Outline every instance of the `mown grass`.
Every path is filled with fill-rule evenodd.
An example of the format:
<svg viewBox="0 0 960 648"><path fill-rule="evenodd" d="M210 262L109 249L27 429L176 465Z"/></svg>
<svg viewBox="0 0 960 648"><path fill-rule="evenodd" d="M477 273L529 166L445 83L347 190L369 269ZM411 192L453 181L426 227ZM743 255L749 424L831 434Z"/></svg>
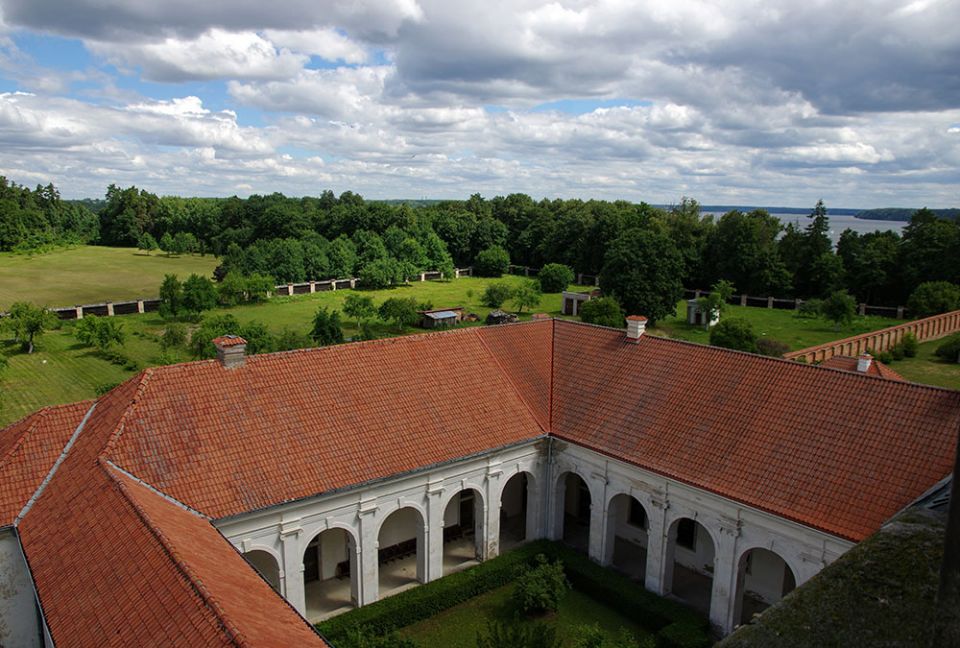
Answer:
<svg viewBox="0 0 960 648"><path fill-rule="evenodd" d="M888 366L906 379L911 381L960 390L960 364L943 360L934 355L936 348L945 340L937 340L919 345L916 357L893 362Z"/></svg>
<svg viewBox="0 0 960 648"><path fill-rule="evenodd" d="M770 309L729 305L724 312L723 318L743 318L749 321L758 335L785 343L793 351L903 323L902 320L873 316L855 317L851 324L836 330L832 322L822 318L799 318L793 310ZM686 321L686 302L682 301L678 304L676 315L658 322L652 333L705 344L709 343L709 333L700 326L689 325Z"/></svg>
<svg viewBox="0 0 960 648"><path fill-rule="evenodd" d="M14 302L22 300L49 307L64 307L83 304L156 297L164 275L170 273L179 274L183 278L194 272L209 277L219 261L213 256L186 255L167 257L158 251L148 255L135 249L92 246L78 246L36 255L0 253L0 310L4 310Z"/></svg>
<svg viewBox="0 0 960 648"><path fill-rule="evenodd" d="M515 585L508 585L474 597L468 601L425 620L399 630L399 635L413 640L422 648L475 648L478 633L486 631L488 621L496 621L506 624L513 622L516 609L510 599ZM539 621L555 628L559 639L567 646L573 646L581 626L597 624L612 641L623 627L638 639L648 636L648 632L634 622L578 591L572 589L563 600L558 611L543 618L531 620L521 616L522 623L533 623Z"/></svg>
<svg viewBox="0 0 960 648"><path fill-rule="evenodd" d="M48 332L37 341L37 349L31 356L23 353L8 340L0 348L9 358L8 368L0 370L0 425L8 423L44 406L65 403L95 397L97 386L117 383L136 373L110 363L95 352L78 344L73 334L75 322L63 321L59 329ZM348 291L341 290L288 297L277 297L265 303L217 310L216 314L231 314L244 324L254 321L263 322L273 334L289 329L305 334L311 330L313 316L320 306L340 310ZM484 318L491 309L482 305L479 300L485 288L493 279L463 278L458 280L437 282L419 282L389 290L365 291L377 305L389 297L413 297L419 302L430 302L436 307L462 306ZM174 351L163 358L159 340L167 324L156 312L140 315L117 316L127 336L122 353L143 367L156 365L166 361L186 361L192 359L185 350ZM559 316L562 297L558 294L545 294L537 311ZM371 326L378 337L399 335L396 327L376 320ZM344 317L344 333L348 338L357 334L356 322ZM501 280L518 286L525 279L518 277L505 277ZM406 328L401 334L422 333L424 329ZM520 319L530 319L531 313L524 312Z"/></svg>

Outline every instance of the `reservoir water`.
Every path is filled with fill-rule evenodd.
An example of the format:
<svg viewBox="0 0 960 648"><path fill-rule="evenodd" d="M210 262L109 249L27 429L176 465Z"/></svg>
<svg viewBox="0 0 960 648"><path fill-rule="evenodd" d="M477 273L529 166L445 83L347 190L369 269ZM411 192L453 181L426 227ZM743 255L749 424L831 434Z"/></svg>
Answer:
<svg viewBox="0 0 960 648"><path fill-rule="evenodd" d="M851 229L858 233L863 234L871 232L891 230L900 234L907 223L902 221L891 221L860 219L850 215L832 215L828 213L831 238L835 245L844 230ZM804 229L810 220L805 214L781 213L770 211L771 215L777 217L785 226L791 222ZM713 215L717 219L724 214L717 212L701 212L705 215L708 214Z"/></svg>

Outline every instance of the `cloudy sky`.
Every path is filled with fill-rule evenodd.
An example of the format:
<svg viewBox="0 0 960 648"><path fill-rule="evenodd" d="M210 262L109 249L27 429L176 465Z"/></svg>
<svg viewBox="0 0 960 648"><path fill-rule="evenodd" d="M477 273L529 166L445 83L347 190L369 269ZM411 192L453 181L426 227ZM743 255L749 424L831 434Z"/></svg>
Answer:
<svg viewBox="0 0 960 648"><path fill-rule="evenodd" d="M953 0L886 1L672 0L564 0L557 2L475 0L0 0L0 173L24 184L55 182L66 197L101 196L109 183L137 185L165 195L242 195L278 191L292 195L351 190L372 198L460 197L524 192L537 197L598 197L670 203L689 195L707 203L809 206L822 196L832 206L960 206L960 2Z"/></svg>

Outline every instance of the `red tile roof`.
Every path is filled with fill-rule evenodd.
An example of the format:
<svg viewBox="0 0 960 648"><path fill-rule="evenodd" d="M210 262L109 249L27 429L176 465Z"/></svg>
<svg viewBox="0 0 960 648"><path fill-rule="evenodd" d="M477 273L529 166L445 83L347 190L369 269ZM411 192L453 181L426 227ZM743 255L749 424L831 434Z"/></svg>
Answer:
<svg viewBox="0 0 960 648"><path fill-rule="evenodd" d="M247 341L242 337L234 335L225 335L213 339L212 342L215 346L222 347L229 347L248 344Z"/></svg>
<svg viewBox="0 0 960 648"><path fill-rule="evenodd" d="M45 408L0 431L0 522L0 527L11 525L51 469L75 429L92 403L92 400L72 404Z"/></svg>
<svg viewBox="0 0 960 648"><path fill-rule="evenodd" d="M227 371L215 360L150 369L100 398L79 430L88 404L49 408L0 432L0 450L6 458L0 482L0 503L11 520L36 491L76 428L75 442L17 527L51 633L58 645L323 645L322 640L263 582L204 516L219 518L386 477L552 434L646 469L851 540L860 540L950 471L960 420L960 393L646 336L631 344L619 330L554 320L449 332L250 357L243 367Z"/></svg>
<svg viewBox="0 0 960 648"><path fill-rule="evenodd" d="M817 368L793 362L648 336L631 345L619 331L566 322L555 323L552 431L555 435L652 471L857 542L951 471L960 423L960 392Z"/></svg>
<svg viewBox="0 0 960 648"><path fill-rule="evenodd" d="M858 358L849 356L834 356L822 362L819 366L827 368L837 369L850 372L858 372ZM896 372L874 358L871 363L866 374L884 378L906 382L906 380Z"/></svg>

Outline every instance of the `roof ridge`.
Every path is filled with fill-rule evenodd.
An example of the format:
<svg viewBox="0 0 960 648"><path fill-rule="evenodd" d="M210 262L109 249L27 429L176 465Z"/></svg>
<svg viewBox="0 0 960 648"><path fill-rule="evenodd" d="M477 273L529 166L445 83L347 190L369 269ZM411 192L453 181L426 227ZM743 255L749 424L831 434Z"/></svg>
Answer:
<svg viewBox="0 0 960 648"><path fill-rule="evenodd" d="M127 417L130 412L139 402L147 387L150 380L154 374L154 368L146 368L130 380L137 381L136 389L129 402L125 405L122 413L118 419L115 428L104 446L97 453L98 456L107 456L118 442L125 428L125 422Z"/></svg>
<svg viewBox="0 0 960 648"><path fill-rule="evenodd" d="M480 332L482 329L476 327L475 336L479 341L481 346L485 352L493 361L500 370L509 385L540 429L549 434L550 430L542 424L531 406L524 397L507 370L489 347Z"/></svg>
<svg viewBox="0 0 960 648"><path fill-rule="evenodd" d="M44 419L51 409L51 406L46 406L38 410L27 415L15 422L4 428L15 426L30 419L32 419L15 441L10 448L0 459L0 467L4 466L8 460L12 458L19 448L21 448L26 439L39 423Z"/></svg>
<svg viewBox="0 0 960 648"><path fill-rule="evenodd" d="M231 642L239 648L250 646L248 641L240 630L230 619L215 596L207 588L201 580L195 576L192 569L183 558L166 535L152 520L145 510L137 503L128 490L127 486L110 470L107 463L99 460L98 466L115 485L125 501L133 510L147 529L157 540L173 565L182 575L222 626Z"/></svg>
<svg viewBox="0 0 960 648"><path fill-rule="evenodd" d="M106 464L113 469L119 472L128 478L147 488L150 491L177 506L206 520L211 520L212 518L180 501L176 498L164 492L120 466L107 457L101 457L97 460Z"/></svg>

